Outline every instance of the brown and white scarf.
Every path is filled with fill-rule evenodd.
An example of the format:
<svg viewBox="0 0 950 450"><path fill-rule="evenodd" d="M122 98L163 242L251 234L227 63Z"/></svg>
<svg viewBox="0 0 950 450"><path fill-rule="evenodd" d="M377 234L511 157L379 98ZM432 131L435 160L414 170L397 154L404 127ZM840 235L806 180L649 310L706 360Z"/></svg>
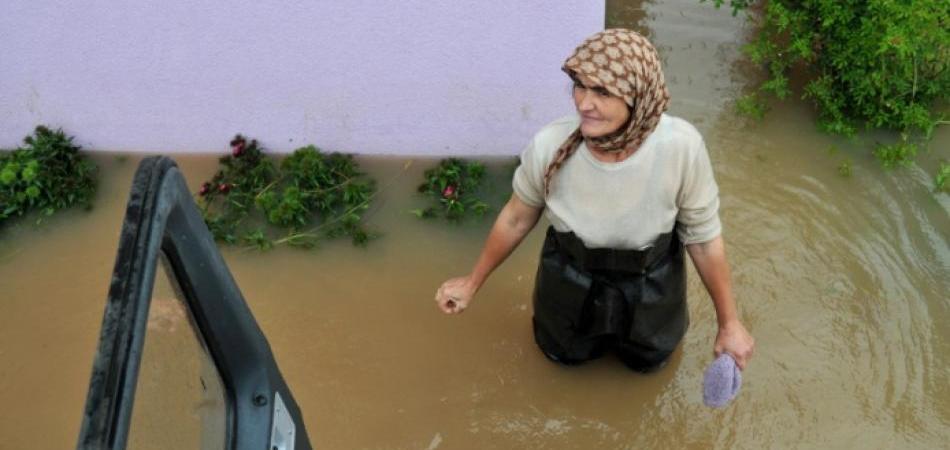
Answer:
<svg viewBox="0 0 950 450"><path fill-rule="evenodd" d="M593 85L587 87L602 87L612 95L624 100L632 114L625 127L610 135L593 138L585 138L578 127L562 144L544 175L545 197L549 194L551 180L567 159L575 153L581 142L586 142L588 146L612 153L628 150L635 151L646 138L656 127L669 102L669 96L656 50L648 40L632 30L615 28L597 33L585 40L566 61L561 69L573 78L579 74L587 77Z"/></svg>

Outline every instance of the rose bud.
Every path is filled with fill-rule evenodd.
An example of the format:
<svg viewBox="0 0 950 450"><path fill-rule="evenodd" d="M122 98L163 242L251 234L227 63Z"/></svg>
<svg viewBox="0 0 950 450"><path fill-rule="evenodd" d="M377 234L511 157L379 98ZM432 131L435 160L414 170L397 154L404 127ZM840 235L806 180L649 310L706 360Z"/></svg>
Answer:
<svg viewBox="0 0 950 450"><path fill-rule="evenodd" d="M204 182L199 191L199 195L204 196L208 194L212 185L208 182Z"/></svg>
<svg viewBox="0 0 950 450"><path fill-rule="evenodd" d="M227 183L223 183L218 186L218 191L225 194L228 193L231 188L231 185Z"/></svg>
<svg viewBox="0 0 950 450"><path fill-rule="evenodd" d="M245 144L243 140L240 140L232 144L232 155L235 157L240 157L244 152L245 148Z"/></svg>
<svg viewBox="0 0 950 450"><path fill-rule="evenodd" d="M455 186L451 185L449 185L443 190L442 195L444 198L448 198L452 197L455 193L456 191Z"/></svg>

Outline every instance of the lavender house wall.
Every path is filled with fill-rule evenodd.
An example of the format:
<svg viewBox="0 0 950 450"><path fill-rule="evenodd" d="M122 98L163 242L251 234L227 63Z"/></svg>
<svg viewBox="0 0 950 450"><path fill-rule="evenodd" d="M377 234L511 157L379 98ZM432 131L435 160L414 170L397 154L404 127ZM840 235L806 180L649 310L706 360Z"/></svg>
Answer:
<svg viewBox="0 0 950 450"><path fill-rule="evenodd" d="M12 148L39 123L63 128L85 147L100 150L163 152L221 152L236 131L258 138L271 151L289 151L308 142L329 150L368 154L439 155L505 155L516 154L539 126L572 111L567 78L559 71L561 62L584 37L603 28L604 0L580 1L520 0L308 0L154 0L130 2L115 0L5 0L0 8L0 148Z"/></svg>

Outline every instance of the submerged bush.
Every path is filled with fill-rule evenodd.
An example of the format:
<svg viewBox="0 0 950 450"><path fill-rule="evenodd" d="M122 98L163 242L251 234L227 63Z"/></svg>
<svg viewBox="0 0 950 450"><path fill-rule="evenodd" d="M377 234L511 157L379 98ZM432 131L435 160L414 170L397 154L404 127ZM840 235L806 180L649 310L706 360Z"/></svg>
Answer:
<svg viewBox="0 0 950 450"><path fill-rule="evenodd" d="M325 154L312 145L300 148L277 165L270 156L264 154L256 140L247 141L240 134L231 141L231 154L220 159L221 169L208 181L203 184L199 192L205 221L216 239L231 244L241 244L266 249L282 244L304 247L312 247L322 240L348 235L355 244L364 244L372 237L362 223L363 215L375 193L375 182L359 171L358 165L351 156L337 153Z"/></svg>
<svg viewBox="0 0 950 450"><path fill-rule="evenodd" d="M875 153L885 166L905 164L912 160L917 151L913 136L929 139L936 124L947 123L935 111L935 105L950 98L950 8L945 0L730 0L733 14L753 6L761 6L761 14L749 14L758 24L759 34L743 50L751 60L767 69L768 77L751 97L742 99L740 109L757 112L765 103L765 97L786 98L789 94L788 73L793 66L800 65L806 69L808 79L803 96L813 101L819 112L819 125L824 131L851 136L859 126L901 131L900 141L877 149ZM722 6L725 0L713 0L716 7Z"/></svg>
<svg viewBox="0 0 950 450"><path fill-rule="evenodd" d="M432 218L441 217L454 222L460 221L469 214L481 216L490 209L488 204L478 196L485 174L484 164L455 158L441 160L437 167L429 169L424 172L424 182L418 186L418 192L427 196L434 205L421 209L411 211L417 216L423 218Z"/></svg>
<svg viewBox="0 0 950 450"><path fill-rule="evenodd" d="M934 181L935 186L934 189L937 192L946 192L950 191L950 163L941 162L938 172L935 176Z"/></svg>
<svg viewBox="0 0 950 450"><path fill-rule="evenodd" d="M0 226L11 218L23 215L35 210L49 216L58 210L77 205L90 208L97 184L97 167L79 152L80 147L72 144L73 137L67 137L61 129L53 131L44 126L37 126L32 136L27 136L24 140L25 145L9 153L0 153Z"/></svg>

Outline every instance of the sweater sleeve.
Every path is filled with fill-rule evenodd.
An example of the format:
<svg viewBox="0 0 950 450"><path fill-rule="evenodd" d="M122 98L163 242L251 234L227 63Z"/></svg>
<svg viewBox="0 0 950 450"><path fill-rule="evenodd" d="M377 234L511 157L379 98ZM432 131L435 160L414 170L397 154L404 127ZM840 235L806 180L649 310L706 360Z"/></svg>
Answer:
<svg viewBox="0 0 950 450"><path fill-rule="evenodd" d="M712 166L703 139L699 137L686 161L683 171L684 176L680 191L677 196L677 208L676 229L682 243L689 244L707 242L715 238L721 234L721 224L718 213L719 205L718 187L714 178Z"/></svg>
<svg viewBox="0 0 950 450"><path fill-rule="evenodd" d="M543 181L543 174L544 168L542 159L538 153L535 136L521 153L520 164L515 172L512 183L514 193L518 196L521 201L530 206L538 208L543 207L545 203Z"/></svg>

